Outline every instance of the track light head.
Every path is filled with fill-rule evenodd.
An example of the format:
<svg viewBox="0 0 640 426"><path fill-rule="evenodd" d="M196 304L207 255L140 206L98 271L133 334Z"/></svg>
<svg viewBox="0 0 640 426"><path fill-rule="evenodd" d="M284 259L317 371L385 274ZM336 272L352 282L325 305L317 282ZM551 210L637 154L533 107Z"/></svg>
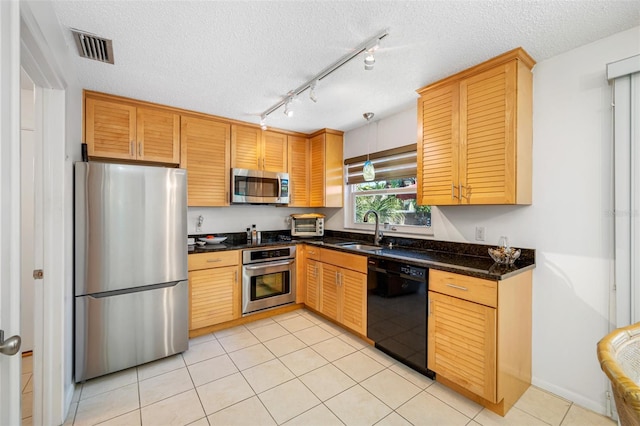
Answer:
<svg viewBox="0 0 640 426"><path fill-rule="evenodd" d="M315 90L317 82L314 81L310 86L310 90L309 95L310 100L314 102L314 103L317 102L317 96L315 92Z"/></svg>
<svg viewBox="0 0 640 426"><path fill-rule="evenodd" d="M373 68L375 63L375 59L373 50L367 50L366 52L365 50L364 61L364 66L365 70L372 70Z"/></svg>
<svg viewBox="0 0 640 426"><path fill-rule="evenodd" d="M290 108L292 99L291 97L288 97L287 102L286 100L285 105L284 114L288 117L292 117L294 113L294 111Z"/></svg>

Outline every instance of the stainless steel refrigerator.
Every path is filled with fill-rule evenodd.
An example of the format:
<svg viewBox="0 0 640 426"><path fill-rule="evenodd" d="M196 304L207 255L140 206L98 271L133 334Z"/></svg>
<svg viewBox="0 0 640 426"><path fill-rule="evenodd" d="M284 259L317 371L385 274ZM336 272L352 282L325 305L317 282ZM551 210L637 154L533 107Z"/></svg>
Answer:
<svg viewBox="0 0 640 426"><path fill-rule="evenodd" d="M186 171L182 169L92 162L77 162L75 168L75 380L78 382L134 366L184 351L188 348L187 218L186 195Z"/></svg>

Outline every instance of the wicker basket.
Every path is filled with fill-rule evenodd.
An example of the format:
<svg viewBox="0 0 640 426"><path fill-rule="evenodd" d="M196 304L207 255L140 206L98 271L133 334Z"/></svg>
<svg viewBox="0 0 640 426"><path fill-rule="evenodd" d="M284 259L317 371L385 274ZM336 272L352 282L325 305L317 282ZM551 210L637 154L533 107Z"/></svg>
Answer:
<svg viewBox="0 0 640 426"><path fill-rule="evenodd" d="M597 346L597 353L602 369L611 381L616 405L621 425L626 426L636 426L640 424L640 322L636 324L614 330L602 339Z"/></svg>

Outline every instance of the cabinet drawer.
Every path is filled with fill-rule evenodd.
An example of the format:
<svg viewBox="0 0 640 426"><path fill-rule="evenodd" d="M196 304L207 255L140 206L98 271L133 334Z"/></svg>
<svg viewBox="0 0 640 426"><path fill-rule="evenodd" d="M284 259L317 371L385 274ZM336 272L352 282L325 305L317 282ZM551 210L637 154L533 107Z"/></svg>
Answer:
<svg viewBox="0 0 640 426"><path fill-rule="evenodd" d="M321 262L332 264L344 268L367 274L367 260L366 256L357 255L329 249L320 249Z"/></svg>
<svg viewBox="0 0 640 426"><path fill-rule="evenodd" d="M306 248L306 254L307 259L318 260L320 260L320 253L321 249L318 247L311 245L307 245Z"/></svg>
<svg viewBox="0 0 640 426"><path fill-rule="evenodd" d="M240 264L240 251L236 250L232 251L228 251L207 253L201 253L188 255L188 271L205 269L228 266L234 266Z"/></svg>
<svg viewBox="0 0 640 426"><path fill-rule="evenodd" d="M492 307L497 307L497 282L448 272L431 269L429 272L429 290Z"/></svg>

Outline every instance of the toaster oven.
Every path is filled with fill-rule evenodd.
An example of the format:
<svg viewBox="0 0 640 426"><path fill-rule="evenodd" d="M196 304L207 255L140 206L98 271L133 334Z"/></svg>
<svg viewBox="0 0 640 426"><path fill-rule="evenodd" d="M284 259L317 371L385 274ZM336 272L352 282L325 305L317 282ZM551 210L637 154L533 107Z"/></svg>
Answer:
<svg viewBox="0 0 640 426"><path fill-rule="evenodd" d="M325 216L322 214L311 213L307 214L291 214L291 236L305 237L324 236L324 220Z"/></svg>

